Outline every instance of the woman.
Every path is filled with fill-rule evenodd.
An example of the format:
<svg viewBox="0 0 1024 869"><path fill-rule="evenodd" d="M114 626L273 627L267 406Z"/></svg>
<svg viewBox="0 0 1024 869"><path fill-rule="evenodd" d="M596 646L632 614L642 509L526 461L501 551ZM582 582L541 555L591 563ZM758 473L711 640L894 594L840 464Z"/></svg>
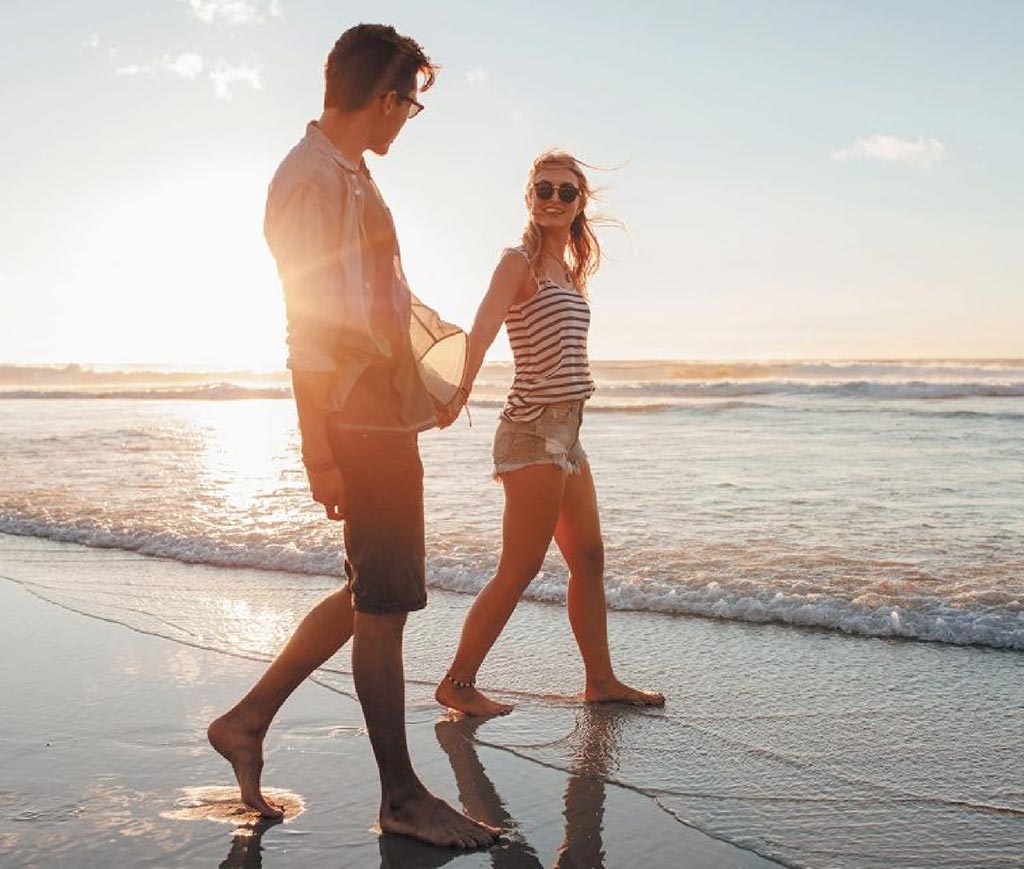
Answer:
<svg viewBox="0 0 1024 869"><path fill-rule="evenodd" d="M585 212L590 191L578 161L564 152L548 151L534 160L525 197L530 217L520 247L504 251L473 325L466 376L459 393L464 400L503 321L514 355L514 379L494 439L494 472L505 488L502 553L496 573L478 595L466 617L455 659L436 691L437 702L468 714L484 716L509 713L513 706L491 700L474 687L477 671L510 617L523 592L539 570L553 536L569 568L567 612L586 669L586 701L620 701L648 705L663 705L663 695L630 687L615 678L608 649L603 574L603 549L593 477L579 438L583 405L594 391L585 350L590 316L584 293L587 281L598 269L601 251Z"/></svg>

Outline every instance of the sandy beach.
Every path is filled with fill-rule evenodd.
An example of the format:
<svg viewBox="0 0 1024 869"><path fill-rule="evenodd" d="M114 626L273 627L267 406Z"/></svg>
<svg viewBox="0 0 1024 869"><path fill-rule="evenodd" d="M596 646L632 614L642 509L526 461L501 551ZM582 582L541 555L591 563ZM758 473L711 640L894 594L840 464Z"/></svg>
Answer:
<svg viewBox="0 0 1024 869"><path fill-rule="evenodd" d="M516 727L516 720L480 723L449 721L429 699L422 684L409 686L409 739L418 771L434 791L508 831L503 842L489 851L465 855L374 832L377 780L359 708L343 676L329 674L303 687L286 707L268 739L266 783L291 805L292 816L279 825L258 824L229 799L230 771L205 743L205 723L259 673L262 663L141 632L45 601L47 576L124 569L124 555L4 535L0 555L0 589L4 634L0 679L4 710L0 732L0 861L6 867L169 866L323 866L620 866L757 867L773 863L684 825L648 797L587 771L613 731L646 714L629 710L588 709L564 700L550 723L550 735L559 738L567 717L585 723L569 735L578 740L578 774L528 760L494 742L494 727ZM456 616L436 600L420 621L430 623L407 655L418 658L424 636ZM184 578L191 568L169 561L143 559L150 570ZM524 724L536 725L535 711L524 710Z"/></svg>
<svg viewBox="0 0 1024 869"><path fill-rule="evenodd" d="M410 618L405 651L409 737L417 769L436 792L509 831L503 843L489 852L459 855L374 833L377 782L344 650L286 705L268 740L265 782L303 810L285 823L264 828L223 806L231 774L204 741L205 724L247 687L308 604L337 580L267 571L228 569L18 536L0 535L0 605L4 626L0 689L5 698L0 763L3 866L211 865L472 866L764 866L950 866L1001 867L1017 866L1024 826L1019 725L1023 703L1018 652L847 636L828 631L630 612L611 613L610 641L621 672L669 695L664 711L585 706L572 698L582 675L561 605L524 601L481 675L485 687L518 704L511 716L479 723L449 722L430 697L440 662L450 654L470 596L432 590L428 609Z"/></svg>

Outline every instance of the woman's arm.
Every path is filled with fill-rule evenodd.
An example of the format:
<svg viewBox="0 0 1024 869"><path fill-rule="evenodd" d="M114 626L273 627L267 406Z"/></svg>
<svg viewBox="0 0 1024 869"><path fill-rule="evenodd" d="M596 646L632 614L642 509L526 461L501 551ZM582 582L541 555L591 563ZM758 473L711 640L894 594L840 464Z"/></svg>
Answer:
<svg viewBox="0 0 1024 869"><path fill-rule="evenodd" d="M524 255L514 251L506 251L495 270L487 292L478 309L469 339L469 349L466 369L462 384L465 394L469 393L483 363L485 355L493 342L511 306L530 277L530 264Z"/></svg>

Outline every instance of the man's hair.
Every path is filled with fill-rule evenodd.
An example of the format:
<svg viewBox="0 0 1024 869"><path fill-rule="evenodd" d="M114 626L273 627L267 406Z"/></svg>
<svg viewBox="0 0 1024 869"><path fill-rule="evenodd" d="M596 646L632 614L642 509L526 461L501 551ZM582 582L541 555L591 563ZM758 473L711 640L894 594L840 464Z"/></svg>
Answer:
<svg viewBox="0 0 1024 869"><path fill-rule="evenodd" d="M346 111L356 111L366 106L374 96L394 90L401 96L406 96L416 86L417 76L422 75L423 79L420 90L425 91L433 84L438 67L432 63L420 45L412 39L397 33L392 26L377 24L359 24L344 32L332 48L325 65L325 86L324 107Z"/></svg>

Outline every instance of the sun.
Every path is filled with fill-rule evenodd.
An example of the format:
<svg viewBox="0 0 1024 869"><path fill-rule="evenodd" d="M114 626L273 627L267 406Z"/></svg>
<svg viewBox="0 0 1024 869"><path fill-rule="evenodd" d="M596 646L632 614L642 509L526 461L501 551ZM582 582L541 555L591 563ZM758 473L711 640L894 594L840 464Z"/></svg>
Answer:
<svg viewBox="0 0 1024 869"><path fill-rule="evenodd" d="M261 232L268 173L265 167L238 165L211 165L171 175L157 185L122 197L101 215L84 238L59 315L58 330L65 357L72 361L152 363L192 368L269 370L282 368L285 360L283 300L275 269Z"/></svg>

